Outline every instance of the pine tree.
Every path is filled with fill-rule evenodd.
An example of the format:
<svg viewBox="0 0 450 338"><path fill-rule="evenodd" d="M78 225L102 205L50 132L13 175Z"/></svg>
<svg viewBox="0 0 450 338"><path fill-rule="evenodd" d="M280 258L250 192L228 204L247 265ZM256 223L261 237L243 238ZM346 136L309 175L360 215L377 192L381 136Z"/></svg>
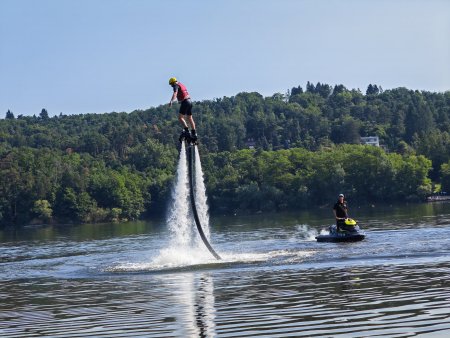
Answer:
<svg viewBox="0 0 450 338"><path fill-rule="evenodd" d="M9 119L13 119L15 118L13 113L9 110L6 112L6 117L4 118Z"/></svg>
<svg viewBox="0 0 450 338"><path fill-rule="evenodd" d="M49 118L49 116L47 111L44 107L41 111L40 116L40 118L44 120Z"/></svg>

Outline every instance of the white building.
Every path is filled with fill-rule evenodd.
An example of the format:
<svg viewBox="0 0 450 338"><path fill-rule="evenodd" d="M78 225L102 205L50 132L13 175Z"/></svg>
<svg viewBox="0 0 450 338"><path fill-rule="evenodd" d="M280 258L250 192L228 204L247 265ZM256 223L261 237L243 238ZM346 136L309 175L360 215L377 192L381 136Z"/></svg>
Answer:
<svg viewBox="0 0 450 338"><path fill-rule="evenodd" d="M379 137L377 136L371 136L367 137L361 137L361 144L368 145L372 145L378 147L380 146L379 141Z"/></svg>

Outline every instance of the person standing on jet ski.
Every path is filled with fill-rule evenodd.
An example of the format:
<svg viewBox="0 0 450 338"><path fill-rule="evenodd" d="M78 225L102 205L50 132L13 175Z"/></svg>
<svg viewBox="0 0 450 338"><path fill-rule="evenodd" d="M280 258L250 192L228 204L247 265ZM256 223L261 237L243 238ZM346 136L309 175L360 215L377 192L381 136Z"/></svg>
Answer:
<svg viewBox="0 0 450 338"><path fill-rule="evenodd" d="M169 79L169 84L173 89L173 94L169 103L169 106L172 106L172 103L176 100L181 103L178 119L183 126L184 130L182 136L187 137L194 141L198 140L195 128L195 123L192 116L192 103L188 92L186 87L174 77ZM185 119L186 114L191 128L191 135L189 132L188 125Z"/></svg>
<svg viewBox="0 0 450 338"><path fill-rule="evenodd" d="M337 231L344 230L345 228L345 221L348 217L348 207L347 203L344 199L344 195L343 194L339 194L338 199L333 208L334 215L335 215Z"/></svg>

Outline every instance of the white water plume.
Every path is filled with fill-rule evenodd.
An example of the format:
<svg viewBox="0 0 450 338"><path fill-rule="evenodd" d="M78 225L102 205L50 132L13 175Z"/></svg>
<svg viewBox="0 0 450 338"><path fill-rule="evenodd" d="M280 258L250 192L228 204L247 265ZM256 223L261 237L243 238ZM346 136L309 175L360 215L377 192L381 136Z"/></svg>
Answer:
<svg viewBox="0 0 450 338"><path fill-rule="evenodd" d="M170 211L167 220L167 224L171 234L171 238L169 243L169 247L162 249L157 257L152 260L151 265L157 267L162 268L200 264L211 260L210 254L207 250L196 230L191 208L188 169L186 146L182 142L175 183L172 192L172 199ZM198 150L195 146L195 169L194 173L195 177L194 194L199 219L206 237L210 238L208 210L206 192Z"/></svg>
<svg viewBox="0 0 450 338"><path fill-rule="evenodd" d="M188 246L191 242L192 236L192 229L189 214L190 216L189 201L189 192L188 171L185 147L184 141L181 146L180 156L177 171L176 179L174 187L172 191L172 204L167 221L168 227L172 234L171 243L171 247L183 246L184 247Z"/></svg>

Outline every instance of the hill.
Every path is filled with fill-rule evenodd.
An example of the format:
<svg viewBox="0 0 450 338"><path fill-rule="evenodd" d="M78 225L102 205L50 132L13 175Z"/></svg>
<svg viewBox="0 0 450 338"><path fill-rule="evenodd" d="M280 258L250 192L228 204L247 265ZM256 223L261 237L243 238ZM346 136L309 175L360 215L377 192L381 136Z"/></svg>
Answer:
<svg viewBox="0 0 450 338"><path fill-rule="evenodd" d="M314 85L308 82L306 88L294 87L287 93L264 97L257 93L240 93L235 96L194 103L194 114L201 143L201 150L212 211L259 210L280 210L323 204L334 198L336 191L345 191L358 202L389 200L419 199L431 191L431 181L442 182L444 190L450 188L450 92L440 93L422 92L400 88L384 91L376 85L370 85L364 94L358 90L318 83ZM44 108L38 116L15 116L10 110L0 122L0 220L2 224L22 224L32 220L86 222L137 218L165 210L177 160L178 137L181 129L177 120L177 107L161 106L129 113L90 114L49 116ZM384 149L359 145L361 136L378 136Z"/></svg>

